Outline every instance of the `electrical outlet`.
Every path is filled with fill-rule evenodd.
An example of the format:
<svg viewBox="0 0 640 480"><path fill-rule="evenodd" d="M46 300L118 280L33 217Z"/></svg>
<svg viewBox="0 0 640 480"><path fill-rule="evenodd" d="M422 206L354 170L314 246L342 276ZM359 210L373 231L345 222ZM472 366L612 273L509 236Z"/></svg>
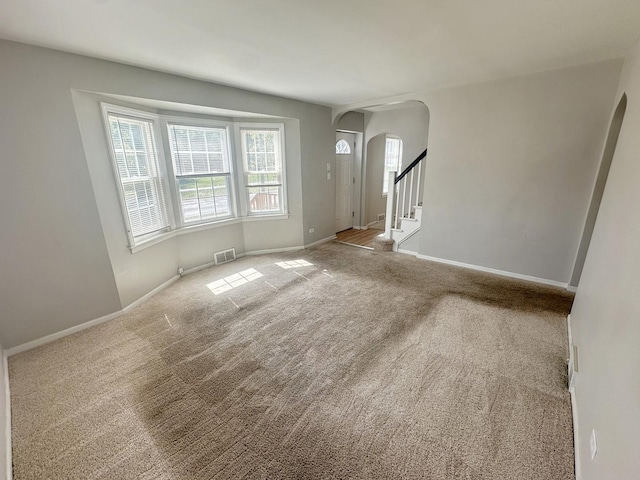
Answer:
<svg viewBox="0 0 640 480"><path fill-rule="evenodd" d="M327 171L331 171L331 163L327 162Z"/></svg>
<svg viewBox="0 0 640 480"><path fill-rule="evenodd" d="M331 180L331 173L329 172L327 172L327 180Z"/></svg>
<svg viewBox="0 0 640 480"><path fill-rule="evenodd" d="M315 231L315 229L314 228L310 228L309 231L309 233L314 233Z"/></svg>
<svg viewBox="0 0 640 480"><path fill-rule="evenodd" d="M592 430L590 440L590 450L591 458L592 462L594 460L597 453L597 445L596 434L595 430Z"/></svg>

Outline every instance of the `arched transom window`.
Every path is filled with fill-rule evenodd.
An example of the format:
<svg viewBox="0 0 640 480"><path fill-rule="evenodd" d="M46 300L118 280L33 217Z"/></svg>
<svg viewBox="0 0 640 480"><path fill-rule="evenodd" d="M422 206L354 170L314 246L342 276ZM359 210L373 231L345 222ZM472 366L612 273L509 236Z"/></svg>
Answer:
<svg viewBox="0 0 640 480"><path fill-rule="evenodd" d="M342 139L340 139L336 144L336 154L342 154L346 155L351 154L351 148L349 144L346 140Z"/></svg>

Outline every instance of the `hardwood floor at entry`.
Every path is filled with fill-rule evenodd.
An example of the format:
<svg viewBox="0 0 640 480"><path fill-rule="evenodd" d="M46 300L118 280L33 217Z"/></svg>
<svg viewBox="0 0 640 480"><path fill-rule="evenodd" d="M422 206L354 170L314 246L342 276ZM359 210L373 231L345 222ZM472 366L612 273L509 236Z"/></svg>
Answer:
<svg viewBox="0 0 640 480"><path fill-rule="evenodd" d="M337 241L344 243L373 249L375 237L384 233L382 230L373 229L361 230L357 230L352 228L336 233Z"/></svg>

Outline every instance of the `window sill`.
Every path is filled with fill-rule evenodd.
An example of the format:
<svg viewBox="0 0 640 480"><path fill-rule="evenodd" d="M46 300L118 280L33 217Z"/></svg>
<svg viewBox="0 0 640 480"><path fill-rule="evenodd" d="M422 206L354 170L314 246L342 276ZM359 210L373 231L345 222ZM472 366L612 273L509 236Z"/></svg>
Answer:
<svg viewBox="0 0 640 480"><path fill-rule="evenodd" d="M242 222L250 222L266 220L285 220L289 218L289 213L285 214L277 214L271 215L265 214L259 215L261 214L254 214L246 217L242 217Z"/></svg>
<svg viewBox="0 0 640 480"><path fill-rule="evenodd" d="M129 247L130 252L134 254L147 248L165 241L171 238L192 233L228 226L240 223L259 221L280 220L285 220L289 218L289 213L285 214L266 215L231 218L207 223L180 227L169 232L164 233L133 246Z"/></svg>

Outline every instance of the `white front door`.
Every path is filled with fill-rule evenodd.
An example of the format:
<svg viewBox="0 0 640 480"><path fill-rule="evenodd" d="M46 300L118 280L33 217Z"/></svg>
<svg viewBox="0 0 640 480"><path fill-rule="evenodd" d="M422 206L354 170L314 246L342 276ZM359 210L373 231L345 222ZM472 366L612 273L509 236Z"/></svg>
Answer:
<svg viewBox="0 0 640 480"><path fill-rule="evenodd" d="M353 227L352 199L353 179L353 170L355 143L355 135L350 133L340 132L336 132L336 204L336 233Z"/></svg>

